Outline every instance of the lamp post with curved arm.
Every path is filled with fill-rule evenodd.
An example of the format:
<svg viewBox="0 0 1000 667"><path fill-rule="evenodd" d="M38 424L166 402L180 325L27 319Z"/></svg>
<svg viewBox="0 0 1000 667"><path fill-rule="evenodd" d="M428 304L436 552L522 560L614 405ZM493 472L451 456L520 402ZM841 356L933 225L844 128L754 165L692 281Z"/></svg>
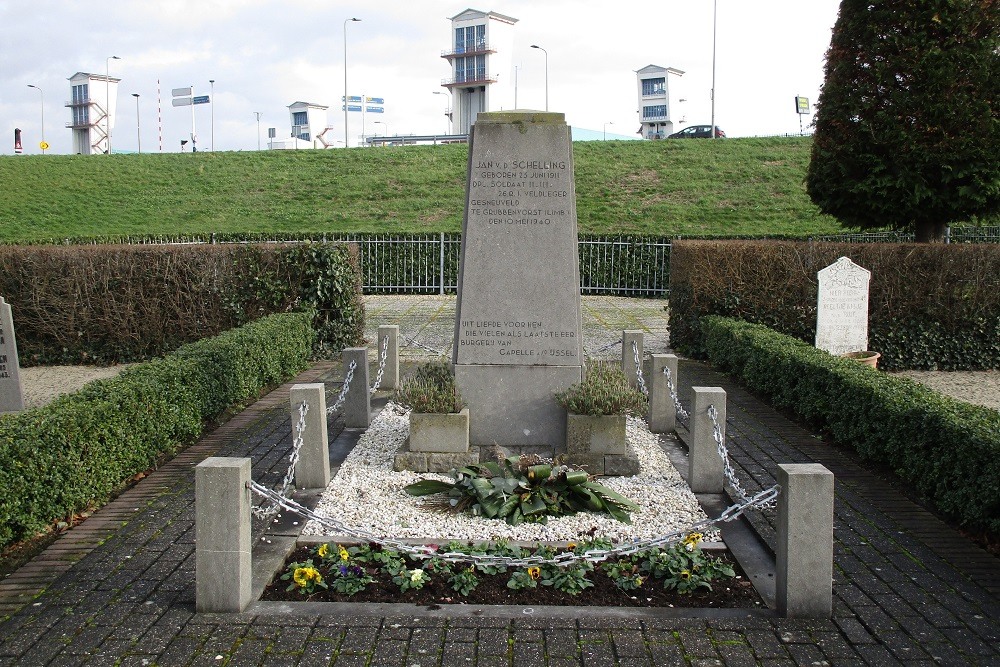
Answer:
<svg viewBox="0 0 1000 667"><path fill-rule="evenodd" d="M549 87L548 82L548 54L546 49L537 45L531 45L530 48L542 50L545 55L545 110L548 111L549 109L549 104L548 100L549 98L548 91Z"/></svg>
<svg viewBox="0 0 1000 667"><path fill-rule="evenodd" d="M344 46L344 111L345 133L345 148L349 147L348 126L348 104L347 51L347 35L346 30L348 22L358 22L362 19L354 18L345 19L343 26Z"/></svg>
<svg viewBox="0 0 1000 667"><path fill-rule="evenodd" d="M120 60L121 58L117 56L110 56L106 58L106 98L105 103L106 107L105 111L106 115L106 122L107 154L111 156L112 148L112 132L110 124L111 100L110 102L109 81L110 78L109 73L110 60L113 59Z"/></svg>
<svg viewBox="0 0 1000 667"><path fill-rule="evenodd" d="M41 144L45 145L45 134L44 111L44 94L41 88L35 85L31 84L27 84L28 87L32 87L39 91L41 98ZM46 149L43 146L41 149L44 155Z"/></svg>

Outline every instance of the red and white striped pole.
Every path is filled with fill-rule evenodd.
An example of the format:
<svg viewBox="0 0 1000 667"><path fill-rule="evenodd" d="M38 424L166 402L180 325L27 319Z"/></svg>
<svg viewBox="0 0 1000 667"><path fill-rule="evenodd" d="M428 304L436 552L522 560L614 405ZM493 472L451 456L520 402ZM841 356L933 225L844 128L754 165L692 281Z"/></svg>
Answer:
<svg viewBox="0 0 1000 667"><path fill-rule="evenodd" d="M159 152L163 153L162 126L161 99L160 94L160 81L158 78L157 83L157 106L158 120L159 142Z"/></svg>

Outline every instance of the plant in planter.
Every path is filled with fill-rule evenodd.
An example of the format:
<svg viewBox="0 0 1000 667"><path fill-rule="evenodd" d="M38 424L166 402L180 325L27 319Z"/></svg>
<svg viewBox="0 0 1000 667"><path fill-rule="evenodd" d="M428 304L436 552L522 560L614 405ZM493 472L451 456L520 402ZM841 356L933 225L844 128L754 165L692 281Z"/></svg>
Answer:
<svg viewBox="0 0 1000 667"><path fill-rule="evenodd" d="M628 455L626 435L626 415L643 415L647 405L645 396L637 389L631 386L622 370L617 365L599 362L588 368L584 381L556 394L556 401L567 410L567 456L571 462L587 467L591 472L603 474L634 474L638 472L638 459Z"/></svg>
<svg viewBox="0 0 1000 667"><path fill-rule="evenodd" d="M522 455L465 467L453 471L455 482L425 479L403 488L409 495L419 496L443 493L448 495L447 506L454 511L468 511L474 515L505 520L512 525L528 522L546 523L549 516L573 515L581 511L604 512L625 523L632 523L628 512L639 507L617 492L593 481L586 472L562 466L554 466L533 455Z"/></svg>
<svg viewBox="0 0 1000 667"><path fill-rule="evenodd" d="M410 428L407 451L434 455L449 454L469 455L469 411L464 407L450 366L442 361L420 365L412 377L405 380L395 394L395 401L411 409L409 417ZM422 471L434 471L439 468L434 460L427 467L413 468ZM441 463L447 470L456 465ZM472 463L471 459L461 463Z"/></svg>

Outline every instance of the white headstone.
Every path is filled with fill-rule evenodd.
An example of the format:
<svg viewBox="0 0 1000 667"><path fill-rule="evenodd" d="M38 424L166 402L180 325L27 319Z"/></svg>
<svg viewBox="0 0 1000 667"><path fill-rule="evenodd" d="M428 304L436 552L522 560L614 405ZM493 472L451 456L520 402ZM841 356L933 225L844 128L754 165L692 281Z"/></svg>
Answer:
<svg viewBox="0 0 1000 667"><path fill-rule="evenodd" d="M23 393L19 375L19 364L11 310L10 306L0 296L0 413L22 411L24 408Z"/></svg>
<svg viewBox="0 0 1000 667"><path fill-rule="evenodd" d="M857 265L846 257L842 257L833 264L818 272L818 302L815 346L836 355L868 350L868 309L871 272Z"/></svg>

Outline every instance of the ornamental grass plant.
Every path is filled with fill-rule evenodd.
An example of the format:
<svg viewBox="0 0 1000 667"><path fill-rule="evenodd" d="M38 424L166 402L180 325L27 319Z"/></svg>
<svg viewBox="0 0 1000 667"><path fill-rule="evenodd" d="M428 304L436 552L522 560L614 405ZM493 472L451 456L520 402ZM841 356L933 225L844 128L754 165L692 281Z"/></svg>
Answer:
<svg viewBox="0 0 1000 667"><path fill-rule="evenodd" d="M426 363L419 366L413 376L403 381L395 394L394 401L417 413L444 414L460 412L463 408L463 403L455 381L454 373L448 363L439 361Z"/></svg>
<svg viewBox="0 0 1000 667"><path fill-rule="evenodd" d="M641 415L646 412L647 400L640 390L631 386L624 373L618 365L610 362L596 362L589 366L582 382L571 386L567 390L556 393L556 401L570 413L575 414L595 416L608 415Z"/></svg>

